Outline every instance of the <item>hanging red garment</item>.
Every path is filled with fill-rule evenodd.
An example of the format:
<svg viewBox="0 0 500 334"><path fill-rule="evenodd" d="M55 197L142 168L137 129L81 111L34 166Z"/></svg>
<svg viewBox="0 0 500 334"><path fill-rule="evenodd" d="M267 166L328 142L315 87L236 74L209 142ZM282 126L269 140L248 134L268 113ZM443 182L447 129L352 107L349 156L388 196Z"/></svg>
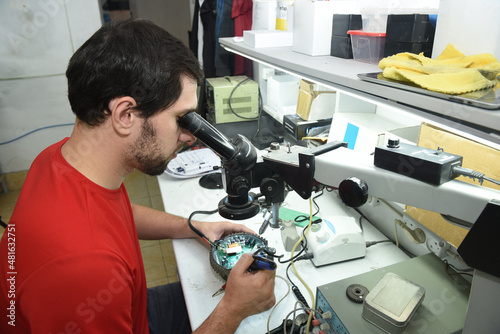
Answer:
<svg viewBox="0 0 500 334"><path fill-rule="evenodd" d="M244 30L251 30L252 24L253 2L252 0L233 0L232 12L231 16L234 21L234 30L235 36L242 37ZM245 75L252 78L252 61L239 55L235 55L235 68L234 75Z"/></svg>

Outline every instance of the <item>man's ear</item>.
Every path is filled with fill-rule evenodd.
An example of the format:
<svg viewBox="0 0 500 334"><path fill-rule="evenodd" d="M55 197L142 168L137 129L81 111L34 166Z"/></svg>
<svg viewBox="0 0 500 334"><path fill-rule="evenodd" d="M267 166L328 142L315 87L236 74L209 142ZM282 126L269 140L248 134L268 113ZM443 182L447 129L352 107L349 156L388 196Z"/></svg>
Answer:
<svg viewBox="0 0 500 334"><path fill-rule="evenodd" d="M134 98L127 96L114 98L109 104L108 108L110 112L111 117L111 121L114 129L118 134L125 136L130 134L132 130L134 123L137 123L137 111L133 109L137 104Z"/></svg>

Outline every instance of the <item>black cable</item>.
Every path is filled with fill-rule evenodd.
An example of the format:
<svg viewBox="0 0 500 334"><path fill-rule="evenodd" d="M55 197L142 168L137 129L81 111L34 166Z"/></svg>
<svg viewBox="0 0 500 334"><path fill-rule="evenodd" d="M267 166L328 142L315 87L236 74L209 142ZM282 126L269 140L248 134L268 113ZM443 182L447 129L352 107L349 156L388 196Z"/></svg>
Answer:
<svg viewBox="0 0 500 334"><path fill-rule="evenodd" d="M295 285L293 285L291 289L292 289L293 292L297 299L298 300L306 307L309 308L309 303L308 305L307 301L301 292L299 288Z"/></svg>
<svg viewBox="0 0 500 334"><path fill-rule="evenodd" d="M352 208L360 215L359 220L359 225L362 232L362 233L364 232L362 223L362 219L364 219L370 223L371 223L361 211L357 208Z"/></svg>
<svg viewBox="0 0 500 334"><path fill-rule="evenodd" d="M290 258L282 261L281 258L278 258L278 262L283 264L284 263L290 262L292 261L296 261L308 258L312 258L312 253L305 254L301 256L303 252L307 249L307 240L305 236L305 230L306 230L308 226L305 226L302 231L303 237L301 243L301 248L299 252L297 254Z"/></svg>
<svg viewBox="0 0 500 334"><path fill-rule="evenodd" d="M324 189L322 189L320 193L311 199L316 209L316 212L312 215L313 217L318 214L320 210L319 206L315 200L324 194ZM299 216L295 217L294 221L298 223L306 221L309 221L310 217L309 215L297 215ZM313 224L319 223L323 220L320 218L318 218L312 221Z"/></svg>
<svg viewBox="0 0 500 334"><path fill-rule="evenodd" d="M292 263L291 263L287 266L286 270L286 274L287 278L292 286L296 286L291 279L288 273L288 271Z"/></svg>
<svg viewBox="0 0 500 334"><path fill-rule="evenodd" d="M262 113L263 107L263 101L261 93L260 87L258 87L258 115L257 128L256 132L252 138L253 139L257 137L260 132L261 122Z"/></svg>
<svg viewBox="0 0 500 334"><path fill-rule="evenodd" d="M281 260L281 258L278 258L278 262L283 264L286 263L293 261L296 261L302 254L305 251L306 247L305 247L303 242L301 242L301 249L297 254L290 258L285 260Z"/></svg>
<svg viewBox="0 0 500 334"><path fill-rule="evenodd" d="M299 300L305 307L309 308L307 301L296 284L292 281L289 275L288 271L292 263L290 262L286 269L286 274L287 278L292 286L292 290L298 301ZM308 253L301 257L296 259L295 262L298 261L312 258L312 253Z"/></svg>
<svg viewBox="0 0 500 334"><path fill-rule="evenodd" d="M485 174L462 166L456 166L452 168L452 172L457 175L459 175L471 178L475 181L476 177L478 179L480 184L482 185L483 181L486 180L490 182L495 184L500 185L500 181L485 176Z"/></svg>
<svg viewBox="0 0 500 334"><path fill-rule="evenodd" d="M215 210L207 211L196 211L192 212L188 218L188 224L192 231L196 233L199 236L206 241L212 246L214 246L214 243L200 231L192 225L191 221L192 217L198 214L212 214L218 212L218 209L213 209Z"/></svg>
<svg viewBox="0 0 500 334"><path fill-rule="evenodd" d="M258 119L260 114L260 109L259 111L259 115L256 117L250 117L252 118L242 116L236 113L233 109L231 105L231 102L232 96L234 92L239 86L251 78L248 77L247 78L239 82L233 89L230 94L228 101L228 105L231 112L238 117L243 119L250 120L256 120Z"/></svg>

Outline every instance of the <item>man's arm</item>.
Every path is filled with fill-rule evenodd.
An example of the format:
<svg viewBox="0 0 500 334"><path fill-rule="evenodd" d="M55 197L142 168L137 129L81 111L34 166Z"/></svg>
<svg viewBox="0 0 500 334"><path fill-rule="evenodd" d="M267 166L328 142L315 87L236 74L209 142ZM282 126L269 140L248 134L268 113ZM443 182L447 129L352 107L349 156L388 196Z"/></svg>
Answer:
<svg viewBox="0 0 500 334"><path fill-rule="evenodd" d="M171 239L189 238L198 237L191 229L187 222L187 218L182 217L139 205L131 204L137 231L139 239L146 240ZM242 232L255 233L251 230L243 225L223 221L217 222L202 222L193 220L192 224L203 233L211 240L216 240L230 233Z"/></svg>
<svg viewBox="0 0 500 334"><path fill-rule="evenodd" d="M187 219L182 217L171 214L139 205L131 204L136 228L139 239L148 240L182 238L191 238L196 236L192 230L189 227L187 223Z"/></svg>
<svg viewBox="0 0 500 334"><path fill-rule="evenodd" d="M196 334L213 333L227 334L234 333L243 319L251 315L259 313L272 307L275 302L274 289L275 271L261 270L251 273L247 271L253 261L253 256L244 253L237 263L231 270L227 283L224 296L212 313L206 320L195 332ZM141 206L132 204L132 208L139 238L144 239L179 238L198 237L188 226L187 219L178 216ZM216 240L230 233L239 232L255 233L244 225L227 222L206 222L192 221L194 225L208 237L212 240Z"/></svg>

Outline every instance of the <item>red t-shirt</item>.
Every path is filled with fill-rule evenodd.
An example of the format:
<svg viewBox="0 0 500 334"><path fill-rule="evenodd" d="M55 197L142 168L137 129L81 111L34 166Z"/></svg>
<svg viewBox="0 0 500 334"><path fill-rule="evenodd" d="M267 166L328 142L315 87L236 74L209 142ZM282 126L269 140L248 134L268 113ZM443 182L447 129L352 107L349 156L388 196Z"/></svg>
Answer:
<svg viewBox="0 0 500 334"><path fill-rule="evenodd" d="M68 164L61 154L61 147L67 138L43 151L33 162L12 216L0 242L0 333L41 333L45 334L108 333L148 333L146 280L141 254L129 199L123 184L116 190L109 190L92 182Z"/></svg>

